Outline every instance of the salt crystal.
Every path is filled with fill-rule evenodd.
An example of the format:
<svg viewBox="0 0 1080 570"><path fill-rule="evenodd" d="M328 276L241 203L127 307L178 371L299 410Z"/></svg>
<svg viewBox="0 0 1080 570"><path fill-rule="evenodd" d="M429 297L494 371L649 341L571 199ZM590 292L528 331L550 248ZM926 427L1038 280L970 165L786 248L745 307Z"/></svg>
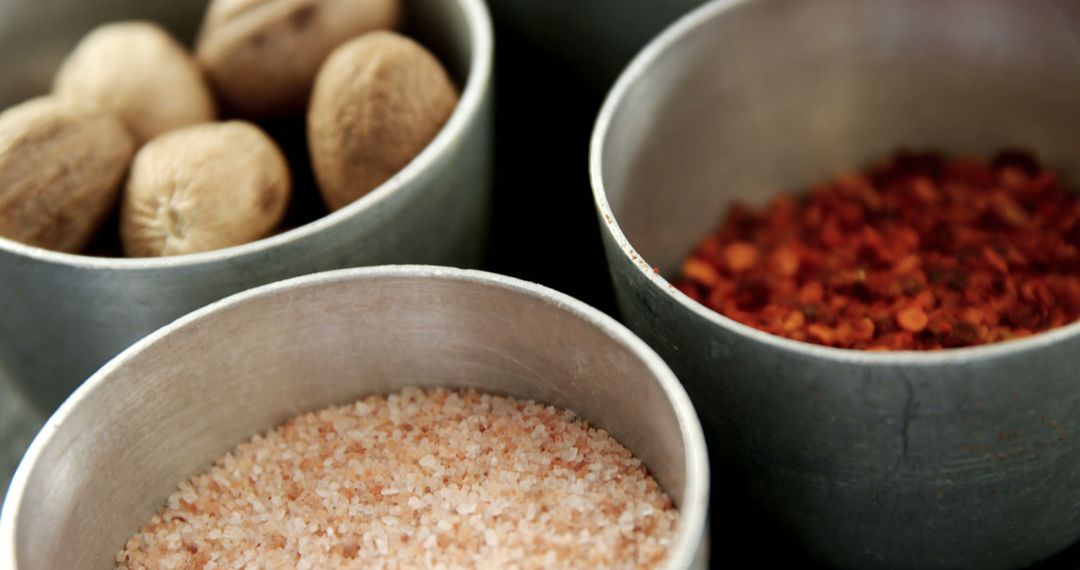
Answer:
<svg viewBox="0 0 1080 570"><path fill-rule="evenodd" d="M540 404L476 393L415 389L293 418L287 430L272 430L233 449L204 473L182 483L162 509L117 555L119 568L183 568L205 563L203 568L328 568L347 554L345 569L415 567L587 568L597 559L621 568L654 568L661 563L676 528L677 513L636 459L601 430L595 430L569 412ZM215 516L192 516L185 505L215 505ZM323 436L325 421L335 427L339 441ZM626 505L614 520L606 514L612 505ZM585 473L560 465L580 462L587 466ZM356 444L363 453L350 452L345 446ZM200 560L188 549L195 544Z"/></svg>
<svg viewBox="0 0 1080 570"><path fill-rule="evenodd" d="M434 469L440 465L438 461L433 455L429 454L422 457L419 461L419 465L426 468L430 469Z"/></svg>

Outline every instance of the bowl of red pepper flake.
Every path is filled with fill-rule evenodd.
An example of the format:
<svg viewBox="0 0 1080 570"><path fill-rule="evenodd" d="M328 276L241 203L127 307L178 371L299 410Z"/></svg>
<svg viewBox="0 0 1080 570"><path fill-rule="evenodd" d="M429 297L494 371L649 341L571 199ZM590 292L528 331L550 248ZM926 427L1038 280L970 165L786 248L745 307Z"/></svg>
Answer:
<svg viewBox="0 0 1080 570"><path fill-rule="evenodd" d="M943 159L940 155L901 153L861 174L845 174L800 196L779 195L759 210L735 202L716 231L704 238L685 261L675 287L692 299L736 321L779 336L827 346L875 351L944 349L978 345L1025 337L1080 320L1080 196L1064 188L1054 172L1043 170L1030 154L1002 151L990 163L976 158Z"/></svg>
<svg viewBox="0 0 1080 570"><path fill-rule="evenodd" d="M727 528L734 548L767 532L835 568L1014 568L1036 563L1080 541L1080 204L1080 157L1076 142L1080 127L1080 10L1066 2L1024 3L1001 0L936 2L731 0L711 2L672 25L638 55L611 90L594 127L589 174L622 320L666 359L689 391L705 426L717 478L714 525Z"/></svg>

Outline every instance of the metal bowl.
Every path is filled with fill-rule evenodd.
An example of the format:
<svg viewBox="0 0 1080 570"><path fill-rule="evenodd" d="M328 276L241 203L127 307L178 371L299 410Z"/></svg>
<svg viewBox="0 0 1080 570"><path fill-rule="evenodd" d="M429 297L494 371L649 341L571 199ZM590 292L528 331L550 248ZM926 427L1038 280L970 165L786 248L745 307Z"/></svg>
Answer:
<svg viewBox="0 0 1080 570"><path fill-rule="evenodd" d="M613 88L598 119L591 148L591 177L610 267L624 321L664 357L688 389L705 425L717 473L728 462L754 501L819 560L842 567L1016 567L1044 559L1080 537L1080 323L999 345L926 353L868 353L820 347L775 337L736 323L693 302L668 284L693 246L713 229L731 199L761 204L778 192L799 188L867 164L902 147L984 154L1006 147L1030 148L1067 181L1080 185L1076 135L1080 130L1080 10L1071 2L827 0L808 2L725 0L704 6L669 28L637 57Z"/></svg>
<svg viewBox="0 0 1080 570"><path fill-rule="evenodd" d="M451 0L444 2L406 1L407 30L438 54L463 89L460 103L444 129L414 161L379 188L345 208L297 228L257 242L212 252L171 258L129 259L67 255L0 239L0 364L42 408L51 410L94 370L137 339L191 310L247 288L298 275L336 268L387 263L430 263L472 267L480 263L486 232L490 190L493 38L489 15L482 0ZM7 105L48 90L50 78L60 61L84 33L99 23L121 19L148 18L170 26L180 39L191 38L206 2L142 2L135 0L107 0L89 3L78 0L59 0L43 4L35 0L6 0L0 4L0 53L9 54L0 59L0 105Z"/></svg>
<svg viewBox="0 0 1080 570"><path fill-rule="evenodd" d="M703 435L689 399L671 372L655 353L616 321L572 298L537 285L487 273L443 268L400 266L335 271L286 281L239 294L189 315L142 340L105 366L63 404L36 438L14 478L0 518L0 568L20 569L109 567L127 538L158 509L176 485L240 442L302 412L408 386L468 387L566 406L606 430L641 459L682 510L666 568L705 568L709 468Z"/></svg>

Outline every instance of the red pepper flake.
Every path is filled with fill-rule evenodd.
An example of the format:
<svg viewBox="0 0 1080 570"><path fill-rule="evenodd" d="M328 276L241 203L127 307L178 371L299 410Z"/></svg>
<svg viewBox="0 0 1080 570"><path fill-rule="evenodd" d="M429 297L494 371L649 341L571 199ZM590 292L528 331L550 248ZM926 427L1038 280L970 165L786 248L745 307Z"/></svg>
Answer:
<svg viewBox="0 0 1080 570"><path fill-rule="evenodd" d="M834 342L835 336L832 330L825 326L820 324L812 324L806 329L810 336L810 337L820 344L830 345Z"/></svg>
<svg viewBox="0 0 1080 570"><path fill-rule="evenodd" d="M1032 155L1008 150L989 162L972 158L945 159L934 153L901 153L863 173L850 173L815 187L804 197L780 196L760 211L736 203L717 232L704 239L683 266L683 278L675 285L692 298L740 322L777 335L831 346L867 350L929 350L976 345L1026 336L1080 319L1080 198L1063 188L1054 173L1043 171Z"/></svg>
<svg viewBox="0 0 1080 570"><path fill-rule="evenodd" d="M1009 273L1007 262L998 254L992 249L988 247L984 247L981 252L991 267L1001 273Z"/></svg>
<svg viewBox="0 0 1080 570"><path fill-rule="evenodd" d="M896 315L896 320L898 325L904 330L911 333L918 333L925 329L929 321L928 317L921 307L917 306L913 306L900 310Z"/></svg>
<svg viewBox="0 0 1080 570"><path fill-rule="evenodd" d="M803 285L799 291L798 298L800 303L807 305L819 303L823 300L825 292L823 283L819 281L813 281Z"/></svg>
<svg viewBox="0 0 1080 570"><path fill-rule="evenodd" d="M695 283L710 288L715 287L720 283L721 276L711 264L698 258L690 258L685 261L683 268L683 277L688 280Z"/></svg>
<svg viewBox="0 0 1080 570"><path fill-rule="evenodd" d="M796 310L789 313L783 323L783 329L788 332L791 332L802 329L806 322L805 315L801 312Z"/></svg>
<svg viewBox="0 0 1080 570"><path fill-rule="evenodd" d="M740 273L750 269L756 264L758 256L758 248L751 244L742 242L737 242L725 247L723 251L724 261L728 269L735 273Z"/></svg>
<svg viewBox="0 0 1080 570"><path fill-rule="evenodd" d="M800 261L798 255L793 249L786 247L780 247L775 250L770 259L771 269L783 276L788 277L794 276L798 272L800 265Z"/></svg>

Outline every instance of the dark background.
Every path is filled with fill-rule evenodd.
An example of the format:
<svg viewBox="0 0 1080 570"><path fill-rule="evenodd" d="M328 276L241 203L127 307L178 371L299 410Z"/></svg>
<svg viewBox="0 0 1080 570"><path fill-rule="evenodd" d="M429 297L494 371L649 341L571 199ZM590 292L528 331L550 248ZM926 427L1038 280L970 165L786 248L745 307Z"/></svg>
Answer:
<svg viewBox="0 0 1080 570"><path fill-rule="evenodd" d="M496 142L495 197L488 269L533 281L558 289L617 317L588 178L588 153L590 133L606 92L622 64L628 62L633 53L624 49L612 57L625 59L616 67L594 65L586 52L580 52L585 61L576 60L571 50L552 49L554 39L531 33L529 20L523 20L514 7L516 0L490 0L496 27ZM735 480L722 477L725 467L713 460L712 567L737 566L795 565L807 569L818 568L797 544L752 507ZM1031 567L1040 570L1080 569L1080 543L1048 561ZM658 31L668 20L652 23ZM578 46L588 43L578 37Z"/></svg>
<svg viewBox="0 0 1080 570"><path fill-rule="evenodd" d="M491 1L496 21L496 59L495 74L496 128L495 187L488 269L548 285L614 315L614 304L588 177L588 146L593 123L604 98L603 90L547 49L529 40L506 22L508 18L498 10L499 0Z"/></svg>

